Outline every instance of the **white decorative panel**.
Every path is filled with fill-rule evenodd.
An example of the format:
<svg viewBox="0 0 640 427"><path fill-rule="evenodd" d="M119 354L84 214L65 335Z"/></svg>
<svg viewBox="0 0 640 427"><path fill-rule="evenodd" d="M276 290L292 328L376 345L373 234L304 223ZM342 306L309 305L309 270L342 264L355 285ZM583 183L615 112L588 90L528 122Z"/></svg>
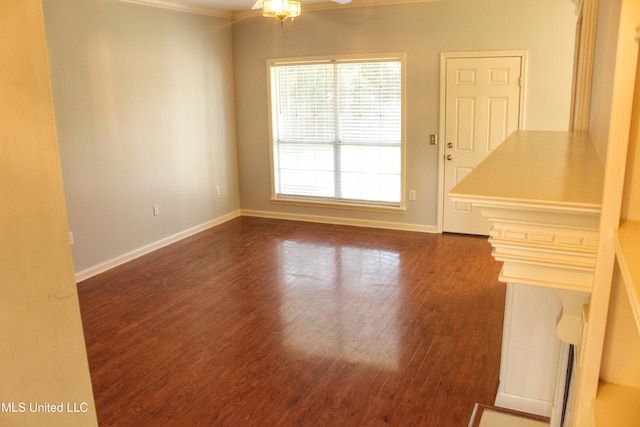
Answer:
<svg viewBox="0 0 640 427"><path fill-rule="evenodd" d="M471 204L466 202L454 202L453 211L457 213L471 213Z"/></svg>
<svg viewBox="0 0 640 427"><path fill-rule="evenodd" d="M476 84L476 69L458 69L456 75L456 84L461 85L472 85Z"/></svg>
<svg viewBox="0 0 640 427"><path fill-rule="evenodd" d="M471 213L472 207L471 203L467 202L453 202L453 211L459 213ZM456 167L454 171L454 178L456 183L459 183L461 181L471 172L472 168Z"/></svg>
<svg viewBox="0 0 640 427"><path fill-rule="evenodd" d="M465 98L461 97L456 99L456 122L457 124L455 142L455 147L457 151L472 152L474 148L475 109L475 105L476 101L475 97Z"/></svg>
<svg viewBox="0 0 640 427"><path fill-rule="evenodd" d="M530 233L530 241L534 243L544 243L553 244L554 242L554 234L552 233L537 232L534 232Z"/></svg>
<svg viewBox="0 0 640 427"><path fill-rule="evenodd" d="M490 153L492 151L507 138L509 103L509 98L505 97L492 97L488 99L488 133L487 148Z"/></svg>
<svg viewBox="0 0 640 427"><path fill-rule="evenodd" d="M490 69L490 79L489 83L493 85L499 84L504 85L509 83L510 70L506 68L504 69Z"/></svg>
<svg viewBox="0 0 640 427"><path fill-rule="evenodd" d="M526 231L520 230L510 230L506 229L505 231L504 229L504 238L506 239L517 240L526 241L528 238L528 234Z"/></svg>
<svg viewBox="0 0 640 427"><path fill-rule="evenodd" d="M557 239L557 243L560 245L573 246L582 246L583 244L583 237L578 235L559 235Z"/></svg>

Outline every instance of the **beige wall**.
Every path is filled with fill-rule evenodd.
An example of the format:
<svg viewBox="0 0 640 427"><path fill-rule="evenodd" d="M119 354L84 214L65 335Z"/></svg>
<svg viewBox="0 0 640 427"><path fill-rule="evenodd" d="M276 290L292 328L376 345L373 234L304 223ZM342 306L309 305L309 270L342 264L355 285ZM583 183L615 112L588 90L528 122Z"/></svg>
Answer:
<svg viewBox="0 0 640 427"><path fill-rule="evenodd" d="M88 426L97 425L70 251L59 157L56 139L40 0L0 1L0 158L0 326L1 330L0 371L0 426ZM49 412L51 406L64 412ZM39 411L40 404L47 412Z"/></svg>
<svg viewBox="0 0 640 427"><path fill-rule="evenodd" d="M322 215L409 224L412 228L435 227L437 222L438 166L438 147L428 146L429 134L438 132L439 114L439 59L441 51L524 50L529 51L524 127L531 130L567 130L569 118L575 27L575 5L567 0L448 0L437 2L366 8L346 8L339 10L305 12L293 22L286 22L282 28L275 19L247 18L233 25L234 66L236 93L236 120L239 161L241 205L243 209L269 211L277 215L287 214ZM407 202L407 214L366 213L334 209L319 209L271 204L268 143L266 59L280 57L403 51L407 53L407 188L417 190L417 200Z"/></svg>
<svg viewBox="0 0 640 427"><path fill-rule="evenodd" d="M553 0L449 0L429 3L309 12L281 28L275 19L245 18L232 25L224 19L165 10L109 0L43 0L69 224L74 234L73 258L76 272L86 272L176 234L244 209L281 215L322 215L356 221L368 220L406 225L410 228L432 230L437 226L438 162L439 147L428 146L428 135L439 131L439 54L446 51L521 50L529 51L524 124L526 129L564 130L568 125L575 19L573 2ZM417 190L418 200L409 202L406 215L273 205L270 200L265 59L275 57L394 51L407 51L407 188ZM152 216L152 204L160 204L160 217Z"/></svg>
<svg viewBox="0 0 640 427"><path fill-rule="evenodd" d="M74 234L73 257L76 271L80 272L181 232L216 219L239 209L235 138L231 35L231 27L228 20L108 0L44 0L45 24L50 57L55 110L70 228ZM152 209L153 204L159 204L161 214L154 218ZM216 186L220 186L220 195L216 195Z"/></svg>

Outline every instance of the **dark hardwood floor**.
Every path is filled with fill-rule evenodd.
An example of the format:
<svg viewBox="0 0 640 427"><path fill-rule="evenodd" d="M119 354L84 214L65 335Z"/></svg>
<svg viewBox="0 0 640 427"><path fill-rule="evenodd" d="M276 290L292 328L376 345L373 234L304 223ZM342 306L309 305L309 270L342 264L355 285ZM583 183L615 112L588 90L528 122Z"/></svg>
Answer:
<svg viewBox="0 0 640 427"><path fill-rule="evenodd" d="M239 218L179 242L80 283L79 295L96 405L100 426L403 426L466 427L475 403L492 404L497 391L505 288L497 280L500 265L491 258L487 238L403 232L250 218Z"/></svg>

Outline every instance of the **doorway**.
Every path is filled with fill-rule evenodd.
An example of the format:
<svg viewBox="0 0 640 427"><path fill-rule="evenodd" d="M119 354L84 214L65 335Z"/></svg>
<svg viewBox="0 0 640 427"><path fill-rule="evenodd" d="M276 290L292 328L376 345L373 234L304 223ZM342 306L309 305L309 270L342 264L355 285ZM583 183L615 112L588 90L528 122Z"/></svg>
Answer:
<svg viewBox="0 0 640 427"><path fill-rule="evenodd" d="M469 203L453 202L448 195L449 191L494 150L514 131L522 128L524 83L526 52L520 51L503 52L443 53L441 57L440 136L441 145L439 167L439 204L438 209L439 231L480 235L489 235L490 223Z"/></svg>

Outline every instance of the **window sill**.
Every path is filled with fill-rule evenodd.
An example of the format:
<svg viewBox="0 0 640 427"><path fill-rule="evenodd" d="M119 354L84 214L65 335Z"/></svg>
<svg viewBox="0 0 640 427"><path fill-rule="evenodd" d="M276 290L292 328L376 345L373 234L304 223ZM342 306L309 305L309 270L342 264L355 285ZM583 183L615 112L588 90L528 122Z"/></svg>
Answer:
<svg viewBox="0 0 640 427"><path fill-rule="evenodd" d="M406 208L402 203L400 206L371 204L352 202L346 202L313 200L291 197L281 197L277 198L273 197L271 199L272 203L277 204L301 206L320 208L342 209L349 210L376 212L401 214L406 213Z"/></svg>

